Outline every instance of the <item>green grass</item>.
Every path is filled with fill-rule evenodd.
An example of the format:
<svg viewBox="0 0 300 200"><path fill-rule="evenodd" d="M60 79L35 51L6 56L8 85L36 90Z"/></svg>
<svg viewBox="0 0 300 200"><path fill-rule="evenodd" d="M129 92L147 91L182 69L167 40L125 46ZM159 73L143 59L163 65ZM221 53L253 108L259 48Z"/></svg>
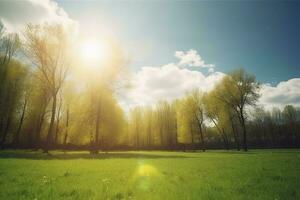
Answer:
<svg viewBox="0 0 300 200"><path fill-rule="evenodd" d="M69 152L65 154L59 151L51 152L53 156L48 156L39 152L23 151L0 151L0 199L43 199L85 199L164 199L219 199L300 199L300 150L252 150L248 153L231 151L209 151L204 153L164 152L119 152L105 153L93 156L85 152Z"/></svg>

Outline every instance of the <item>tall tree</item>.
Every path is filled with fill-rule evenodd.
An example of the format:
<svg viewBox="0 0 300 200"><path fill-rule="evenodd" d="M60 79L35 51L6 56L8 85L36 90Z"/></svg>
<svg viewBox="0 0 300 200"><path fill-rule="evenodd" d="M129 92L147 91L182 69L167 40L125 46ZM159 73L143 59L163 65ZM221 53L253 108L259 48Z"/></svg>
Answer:
<svg viewBox="0 0 300 200"><path fill-rule="evenodd" d="M204 129L204 107L203 98L203 94L201 91L197 90L193 90L191 94L190 93L191 102L190 100L191 105L188 107L190 108L189 110L192 114L194 117L197 124L200 135L201 141L201 147L204 152L205 150L205 145L203 129Z"/></svg>
<svg viewBox="0 0 300 200"><path fill-rule="evenodd" d="M226 131L227 125L228 127L228 122L227 118L228 114L226 109L224 103L215 98L215 94L216 90L214 90L209 93L205 95L204 99L205 111L206 116L209 118L214 125L222 139L225 147L227 149L229 149L229 146L228 135Z"/></svg>
<svg viewBox="0 0 300 200"><path fill-rule="evenodd" d="M5 83L5 87L3 87L3 95L0 99L2 103L0 117L0 132L2 137L0 142L0 146L4 147L8 133L13 130L10 129L15 120L17 116L17 112L22 104L21 101L23 97L24 93L23 94L24 88L24 83L27 77L28 72L28 68L19 62L15 60L11 60L8 64L8 68L7 75Z"/></svg>
<svg viewBox="0 0 300 200"><path fill-rule="evenodd" d="M243 146L245 151L249 150L248 149L247 142L246 115L246 106L250 106L255 105L259 97L259 90L260 84L256 80L255 76L247 73L242 69L234 71L224 78L216 87L215 90L216 90L215 95L218 100L223 102L229 106L235 111L237 115L242 129L243 135Z"/></svg>
<svg viewBox="0 0 300 200"><path fill-rule="evenodd" d="M6 138L7 131L9 127L6 122L5 121L9 122L8 124L10 124L11 119L12 118L7 115L8 101L11 97L10 96L13 91L13 88L11 88L11 78L10 73L14 71L16 69L10 69L8 68L13 67L17 64L16 63L10 64L11 59L13 58L17 51L20 47L20 42L18 34L12 33L7 33L5 32L5 28L3 24L0 19L0 136L3 136L2 140L4 140L4 134ZM0 144L3 143L0 139ZM9 120L7 119L5 118L9 118Z"/></svg>
<svg viewBox="0 0 300 200"><path fill-rule="evenodd" d="M63 26L58 24L52 25L47 24L39 25L35 25L29 24L26 28L24 33L25 39L25 53L35 66L37 71L39 72L40 78L50 93L52 98L52 106L51 113L50 122L47 135L46 140L44 147L44 152L47 153L50 146L53 141L53 135L55 118L56 114L57 100L57 96L64 84L68 71L70 63L69 55L70 47L68 39L68 35L66 31Z"/></svg>

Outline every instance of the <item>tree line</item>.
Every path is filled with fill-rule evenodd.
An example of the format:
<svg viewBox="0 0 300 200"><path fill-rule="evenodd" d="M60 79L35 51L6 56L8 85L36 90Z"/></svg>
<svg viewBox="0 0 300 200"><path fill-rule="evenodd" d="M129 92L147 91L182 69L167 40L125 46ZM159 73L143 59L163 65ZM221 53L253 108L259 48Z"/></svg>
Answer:
<svg viewBox="0 0 300 200"><path fill-rule="evenodd" d="M24 29L21 35L14 33L6 33L2 24L0 25L0 148L19 148L42 149L46 153L51 149L89 149L91 153L96 153L100 150L117 149L165 149L174 150L197 149L204 151L211 148L240 149L248 150L248 148L300 147L300 137L298 131L300 124L300 109L288 104L281 111L278 107L270 111L256 105L259 98L260 85L254 76L241 69L228 74L209 92L203 92L194 88L183 97L172 101L161 101L151 106L138 106L125 113L119 104L116 95L126 74L126 68L127 62L118 46L114 44L112 58L101 68L89 69L85 66L89 64L80 61L76 52L76 39L72 38L64 26L57 24L28 24Z"/></svg>
<svg viewBox="0 0 300 200"><path fill-rule="evenodd" d="M127 143L139 149L144 149L195 150L195 149L204 151L207 149L234 149L247 151L248 147L255 148L291 148L300 146L300 136L299 132L300 124L300 108L290 105L286 105L282 110L276 107L269 111L258 105L254 106L254 101L258 96L252 99L246 104L244 108L240 110L241 106L235 110L233 106L227 103L224 99L219 97L220 87L225 87L227 78L224 78L211 92L204 93L196 89L188 93L183 98L174 100L173 102L161 101L154 106L138 107L133 108L130 113ZM245 73L242 69L229 74L228 78ZM233 98L226 88L223 94L229 95Z"/></svg>

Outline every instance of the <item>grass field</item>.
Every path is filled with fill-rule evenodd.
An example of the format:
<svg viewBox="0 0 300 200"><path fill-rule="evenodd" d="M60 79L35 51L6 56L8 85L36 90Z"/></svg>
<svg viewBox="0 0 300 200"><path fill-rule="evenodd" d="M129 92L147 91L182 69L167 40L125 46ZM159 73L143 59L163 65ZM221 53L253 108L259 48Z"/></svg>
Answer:
<svg viewBox="0 0 300 200"><path fill-rule="evenodd" d="M105 153L93 156L85 152L71 152L65 153L57 151L51 152L51 156L45 155L39 152L23 151L0 151L0 199L6 200L13 199L85 199L164 199L252 199L300 199L300 150L252 150L248 153L231 151L209 151L204 153L186 152L119 152Z"/></svg>

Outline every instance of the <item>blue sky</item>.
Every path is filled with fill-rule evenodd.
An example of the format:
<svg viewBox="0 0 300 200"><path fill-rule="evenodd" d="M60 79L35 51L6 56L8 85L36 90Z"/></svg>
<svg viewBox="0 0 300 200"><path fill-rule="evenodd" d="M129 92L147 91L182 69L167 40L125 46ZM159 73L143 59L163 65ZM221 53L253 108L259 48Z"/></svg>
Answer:
<svg viewBox="0 0 300 200"><path fill-rule="evenodd" d="M127 49L131 57L131 64L137 71L142 66L159 66L174 61L174 52L178 50L186 51L194 48L206 62L215 64L217 70L225 73L237 68L242 67L257 76L259 81L275 84L281 81L300 76L300 4L296 2L267 1L263 2L254 1L216 2L186 1L188 2L167 1L58 1L58 5L62 7L72 19L79 21L81 30L88 32L95 30L89 27L97 25L99 32L94 34L112 33ZM201 69L204 73L206 69Z"/></svg>

